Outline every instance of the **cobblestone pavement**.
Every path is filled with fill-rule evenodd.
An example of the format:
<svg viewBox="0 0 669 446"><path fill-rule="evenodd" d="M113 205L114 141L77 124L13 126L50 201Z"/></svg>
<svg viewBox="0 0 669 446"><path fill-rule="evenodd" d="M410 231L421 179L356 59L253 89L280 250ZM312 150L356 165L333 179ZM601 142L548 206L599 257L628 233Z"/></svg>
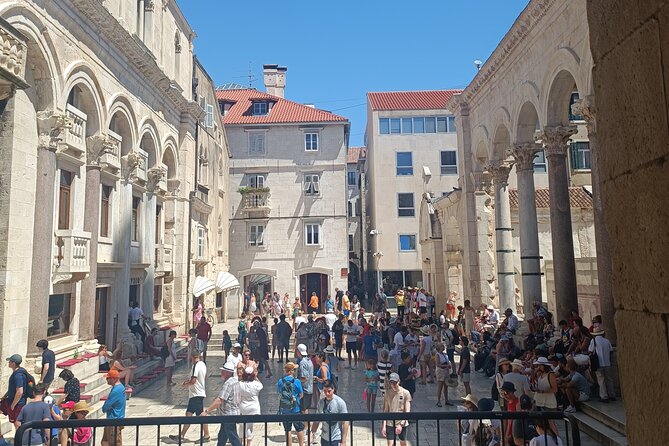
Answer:
<svg viewBox="0 0 669 446"><path fill-rule="evenodd" d="M181 416L185 414L188 396L188 389L180 386L165 387L164 381L159 381L129 400L126 413L126 417L169 416ZM346 364L342 362L339 377L339 395L346 400L349 412L366 412L366 405L362 398L364 366L361 362L356 370L345 369ZM418 412L449 411L463 410L459 400L465 394L462 385L456 389L449 389L449 398L458 405L451 407L436 407L436 384L418 385L411 410ZM281 364L270 361L273 377L268 379L262 374L261 380L264 386L260 396L262 414L274 414L278 412L278 397L276 389L277 381L282 374ZM218 369L223 365L223 353L218 346L213 346L207 361L208 369L206 408L222 387ZM436 421L419 423L418 432L412 424L408 440L410 445L438 445ZM353 442L357 446L385 445L385 439L380 435L378 423L373 434L370 423L354 424ZM252 445L267 445L285 444L283 429L278 423L270 423L267 427L266 439L263 426L257 426ZM178 442L169 439L168 434L177 434L177 427L161 427L159 443L157 429L153 428L141 428L139 445L174 444ZM457 424L453 421L441 421L440 426L441 445L458 445ZM472 390L475 395L481 397L489 396L492 382L480 373L472 373ZM214 338L219 339L223 329L236 332L237 320L222 324L217 324L214 328ZM174 382L180 383L188 377L186 367L182 367L175 372ZM190 443L199 439L199 426L192 426L186 436ZM135 432L128 429L123 434L125 445L135 444ZM219 429L219 425L210 425L211 444L215 444L215 440ZM582 433L582 445L591 446L598 444ZM380 395L376 405L377 411L382 410L382 401ZM562 425L560 429L563 439L565 430ZM418 433L419 442L415 441Z"/></svg>

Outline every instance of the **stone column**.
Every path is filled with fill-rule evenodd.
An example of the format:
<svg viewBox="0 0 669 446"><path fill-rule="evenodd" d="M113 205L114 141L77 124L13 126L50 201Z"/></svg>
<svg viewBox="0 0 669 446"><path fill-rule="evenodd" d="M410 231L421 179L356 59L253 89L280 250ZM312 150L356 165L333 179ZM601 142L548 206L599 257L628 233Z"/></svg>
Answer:
<svg viewBox="0 0 669 446"><path fill-rule="evenodd" d="M136 169L140 162L138 155L134 151L122 157L122 175L119 188L119 216L118 223L115 233L115 252L117 261L121 266L116 275L112 294L113 298L112 313L115 313L117 322L116 331L116 344L134 339L128 328L127 320L129 305L129 291L132 259L131 254L131 224L133 180L135 176Z"/></svg>
<svg viewBox="0 0 669 446"><path fill-rule="evenodd" d="M158 167L153 167L147 171L148 177L147 188L148 192L145 209L146 218L143 243L144 251L144 262L149 264L146 270L147 274L144 280L142 294L141 307L147 317L152 317L154 312L153 303L155 288L155 265L157 253L156 252L156 210L157 205L156 194L158 191L158 183L165 178L165 172Z"/></svg>
<svg viewBox="0 0 669 446"><path fill-rule="evenodd" d="M91 233L89 256L90 271L87 277L82 280L81 284L79 334L79 340L92 340L96 337L95 316L95 301L97 277L97 253L99 232L100 192L100 176L101 172L100 157L105 151L106 137L99 134L86 139L87 151L84 231Z"/></svg>
<svg viewBox="0 0 669 446"><path fill-rule="evenodd" d="M39 201L34 210L34 232L33 239L32 272L29 301L30 317L27 348L29 353L37 353L36 342L47 335L49 297L50 293L53 258L52 254L54 229L53 225L55 204L53 199L57 173L56 152L58 145L64 136L64 132L72 125L64 115L50 111L37 113L37 121L39 136L39 144L37 150L36 190L41 196L46 198Z"/></svg>
<svg viewBox="0 0 669 446"><path fill-rule="evenodd" d="M474 285L474 292L471 296L471 304L476 308L482 303L487 305L492 303L494 295L494 260L493 251L494 247L492 225L493 218L491 206L492 202L491 198L492 190L491 175L487 172L475 172L471 174L474 184L475 221L468 224L475 237L477 271L472 274L472 280L478 280Z"/></svg>
<svg viewBox="0 0 669 446"><path fill-rule="evenodd" d="M585 119L588 132L591 166L591 181L592 187L597 263L598 277L598 286L603 323L606 329L606 337L616 345L617 335L614 321L615 307L612 290L612 284L613 278L611 257L610 236L605 224L603 206L600 189L601 173L601 164L600 149L598 145L595 101L594 96L588 96L577 101L572 107L573 112Z"/></svg>
<svg viewBox="0 0 669 446"><path fill-rule="evenodd" d="M548 171L550 202L550 219L553 256L556 303L558 319L567 319L571 310L578 310L578 300L571 217L569 190L569 176L566 160L569 138L578 131L576 126L546 126L540 137L544 145L548 162Z"/></svg>
<svg viewBox="0 0 669 446"><path fill-rule="evenodd" d="M515 160L517 178L519 202L520 252L523 293L523 306L526 317L531 315L533 300L542 301L541 280L541 271L538 234L534 179L534 159L536 155L542 148L539 144L533 143L517 144L508 152Z"/></svg>
<svg viewBox="0 0 669 446"><path fill-rule="evenodd" d="M515 309L513 253L513 247L510 204L509 200L508 177L514 162L506 160L492 161L488 168L492 175L495 198L495 221L497 273L500 309L503 311L507 308Z"/></svg>
<svg viewBox="0 0 669 446"><path fill-rule="evenodd" d="M143 40L145 44L150 50L154 51L153 45L155 5L155 0L145 0L144 23L144 27L143 31L144 33Z"/></svg>

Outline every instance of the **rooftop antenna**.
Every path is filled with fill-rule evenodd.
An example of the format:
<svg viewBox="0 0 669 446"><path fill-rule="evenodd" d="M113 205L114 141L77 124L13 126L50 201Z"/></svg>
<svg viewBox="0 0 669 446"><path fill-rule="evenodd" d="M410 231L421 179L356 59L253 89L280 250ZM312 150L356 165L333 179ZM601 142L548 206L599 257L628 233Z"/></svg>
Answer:
<svg viewBox="0 0 669 446"><path fill-rule="evenodd" d="M252 88L252 85L255 80L256 80L256 76L253 74L252 69L252 63L253 62L249 61L248 76L247 74L248 80L248 84L249 88Z"/></svg>
<svg viewBox="0 0 669 446"><path fill-rule="evenodd" d="M481 67L483 63L481 60L477 59L473 62L478 72L479 70L480 72Z"/></svg>

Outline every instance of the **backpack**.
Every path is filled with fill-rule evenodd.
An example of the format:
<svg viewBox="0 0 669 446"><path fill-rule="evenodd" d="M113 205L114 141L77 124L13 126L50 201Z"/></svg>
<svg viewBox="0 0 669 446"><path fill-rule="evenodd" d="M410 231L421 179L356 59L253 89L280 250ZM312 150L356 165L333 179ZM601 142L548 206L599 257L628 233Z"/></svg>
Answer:
<svg viewBox="0 0 669 446"><path fill-rule="evenodd" d="M164 344L161 348L160 352L160 356L163 361L167 359L170 355L169 349L168 348L166 344Z"/></svg>
<svg viewBox="0 0 669 446"><path fill-rule="evenodd" d="M282 381L282 385L280 395L279 407L281 411L292 411L297 407L297 402L295 397L294 392L295 387L294 378L290 380L284 378Z"/></svg>
<svg viewBox="0 0 669 446"><path fill-rule="evenodd" d="M27 372L27 370L21 367L16 372L23 374L26 380L26 384L24 390L24 395L28 398L32 399L35 395L35 387L36 383L35 379L32 375Z"/></svg>

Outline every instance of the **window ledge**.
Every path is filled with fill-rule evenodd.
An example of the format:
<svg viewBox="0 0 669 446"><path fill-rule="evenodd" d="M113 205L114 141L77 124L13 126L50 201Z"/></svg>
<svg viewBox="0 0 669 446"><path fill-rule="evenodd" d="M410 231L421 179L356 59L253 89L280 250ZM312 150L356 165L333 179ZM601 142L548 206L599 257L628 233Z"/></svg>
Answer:
<svg viewBox="0 0 669 446"><path fill-rule="evenodd" d="M113 239L110 237L99 236L98 239L98 243L109 245L113 244Z"/></svg>
<svg viewBox="0 0 669 446"><path fill-rule="evenodd" d="M138 241L131 241L131 247L140 247L141 245L142 244Z"/></svg>

